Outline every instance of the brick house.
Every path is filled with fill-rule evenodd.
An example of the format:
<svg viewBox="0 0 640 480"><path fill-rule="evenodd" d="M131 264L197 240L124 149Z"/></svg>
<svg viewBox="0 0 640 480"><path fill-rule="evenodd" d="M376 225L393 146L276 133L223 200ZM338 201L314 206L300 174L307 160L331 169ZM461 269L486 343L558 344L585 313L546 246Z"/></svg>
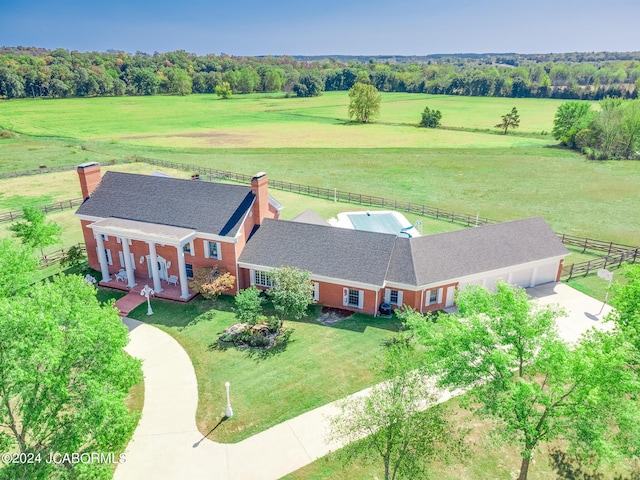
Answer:
<svg viewBox="0 0 640 480"><path fill-rule="evenodd" d="M115 275L123 270L126 277L122 279L129 289L135 287L139 280L146 279L159 295L170 283L180 286L180 298L187 300L192 294L187 287L194 270L205 266L221 267L238 277L237 259L254 230L267 218L277 218L282 206L269 196L266 174L260 173L253 177L250 187L153 176L108 172L101 179L99 164L89 163L78 167L84 202L76 212L81 222L90 267L101 271L104 283L116 282ZM243 287L237 284L232 293Z"/></svg>
<svg viewBox="0 0 640 480"><path fill-rule="evenodd" d="M309 271L315 286L314 298L321 304L375 315L383 300L395 307L409 305L421 313L453 306L455 291L476 283L492 290L499 279L525 288L559 280L563 260L569 253L546 222L539 217L422 237L404 238L389 234L337 228L329 225L316 213L308 210L291 221L278 220L282 206L269 195L267 176L263 173L255 174L249 187L197 181L109 172L101 179L98 164L79 165L78 171L85 201L76 213L81 221L91 267L102 271L103 283L118 282L113 278L117 271L130 289L139 281L152 281L155 292L161 292L171 279L180 286L180 297L184 300L191 296L187 284L195 269L205 266L221 266L236 276L236 285L230 294L252 285L265 289L271 286L269 272L275 267L292 266Z"/></svg>

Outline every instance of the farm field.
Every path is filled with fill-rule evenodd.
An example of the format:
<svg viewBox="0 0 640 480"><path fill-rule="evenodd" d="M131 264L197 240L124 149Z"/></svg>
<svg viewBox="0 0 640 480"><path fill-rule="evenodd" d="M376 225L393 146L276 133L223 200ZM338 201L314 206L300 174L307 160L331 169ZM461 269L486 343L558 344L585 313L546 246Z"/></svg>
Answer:
<svg viewBox="0 0 640 480"><path fill-rule="evenodd" d="M246 95L223 101L211 95L132 97L51 100L20 100L0 103L0 126L20 132L14 138L0 139L0 172L94 161L107 164L114 158L143 156L250 174L264 170L270 178L414 202L505 221L542 214L556 231L636 245L640 236L640 222L634 221L640 201L640 162L594 162L572 152L555 147L551 135L540 135L551 130L555 111L561 101L542 99L519 99L441 96L395 93L383 94L380 122L370 125L346 124L347 92L330 92L312 99L285 98L281 95ZM521 129L505 136L490 128L515 104L521 113ZM442 109L444 129L420 129L414 126L425 105ZM6 194L0 200L7 204Z"/></svg>
<svg viewBox="0 0 640 480"><path fill-rule="evenodd" d="M284 98L282 94L262 95L245 95L222 101L211 95L132 97L116 97L6 102L0 110L0 125L15 132L42 137L58 137L109 142L113 144L200 148L316 148L328 146L345 148L414 147L433 148L543 146L554 144L551 137L540 132L550 132L554 113L560 101L550 100L456 97L393 93L384 94L379 121L365 127L349 124L346 114L348 100L346 92L328 92L317 98ZM493 127L515 103L520 110L524 122L518 135L502 135ZM422 111L426 105L444 110L443 129L430 130L416 128ZM476 129L491 132L472 132Z"/></svg>

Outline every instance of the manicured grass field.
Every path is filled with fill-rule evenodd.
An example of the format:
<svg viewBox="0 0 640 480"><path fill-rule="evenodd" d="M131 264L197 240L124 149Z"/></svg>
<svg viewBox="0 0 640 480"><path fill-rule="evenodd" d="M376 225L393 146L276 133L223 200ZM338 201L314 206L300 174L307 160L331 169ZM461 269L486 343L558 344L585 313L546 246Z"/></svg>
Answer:
<svg viewBox="0 0 640 480"><path fill-rule="evenodd" d="M136 308L129 316L155 325L172 335L187 351L194 365L198 381L199 397L197 424L203 434L209 432L224 415L226 405L224 383L230 380L232 388L234 416L220 425L208 438L225 443L236 442L300 414L370 386L375 380L371 368L382 348L382 343L391 338L401 325L396 319L383 319L357 314L330 327L318 323L319 307L312 307L308 316L299 322L285 322L285 327L291 330L290 339L284 347L269 351L212 348L219 332L237 321L232 311L233 298L223 297L213 303L198 297L187 304L155 300L153 307L155 314L149 318L146 314L146 306Z"/></svg>

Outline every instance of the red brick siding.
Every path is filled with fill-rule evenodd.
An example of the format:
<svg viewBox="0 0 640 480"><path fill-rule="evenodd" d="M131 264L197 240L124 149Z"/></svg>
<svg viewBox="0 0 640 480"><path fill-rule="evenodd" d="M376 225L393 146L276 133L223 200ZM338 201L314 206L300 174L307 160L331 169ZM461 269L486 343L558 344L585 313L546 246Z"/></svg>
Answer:
<svg viewBox="0 0 640 480"><path fill-rule="evenodd" d="M447 289L450 287L457 287L458 283L456 283L441 285L434 287L429 288L424 290L423 300L424 306L422 307L422 311L425 312L444 309L446 301ZM437 289L441 289L443 290L442 295L442 300L440 303L436 303L428 306L426 306L427 296L427 291ZM455 289L454 292L455 295Z"/></svg>

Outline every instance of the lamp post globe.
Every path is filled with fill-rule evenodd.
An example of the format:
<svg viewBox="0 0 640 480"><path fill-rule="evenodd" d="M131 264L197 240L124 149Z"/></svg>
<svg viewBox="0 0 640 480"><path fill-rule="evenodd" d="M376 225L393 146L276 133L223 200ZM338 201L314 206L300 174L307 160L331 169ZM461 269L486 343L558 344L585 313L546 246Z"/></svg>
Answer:
<svg viewBox="0 0 640 480"><path fill-rule="evenodd" d="M154 291L149 285L145 285L143 289L140 292L141 295L145 297L147 301L148 307L147 315L152 315L153 313L150 303L150 296L154 295Z"/></svg>

